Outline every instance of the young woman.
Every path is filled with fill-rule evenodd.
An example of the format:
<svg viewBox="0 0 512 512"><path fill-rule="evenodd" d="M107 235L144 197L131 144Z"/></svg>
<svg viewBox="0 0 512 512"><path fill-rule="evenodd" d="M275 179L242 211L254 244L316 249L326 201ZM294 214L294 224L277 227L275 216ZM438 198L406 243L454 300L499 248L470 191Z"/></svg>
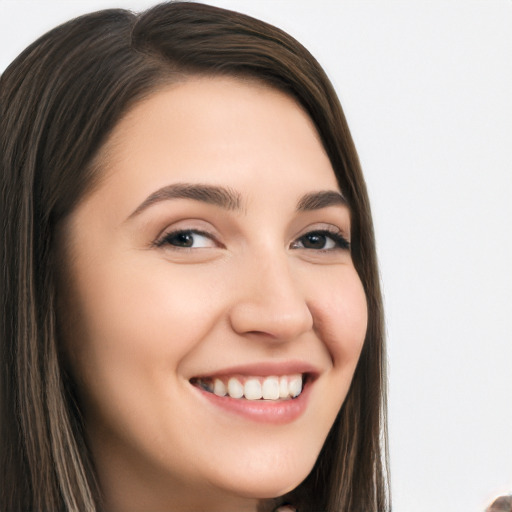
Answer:
<svg viewBox="0 0 512 512"><path fill-rule="evenodd" d="M0 81L0 128L2 236L1 391L0 510L213 511L273 510L287 504L301 511L382 511L390 508L386 479L385 371L381 301L369 202L354 146L336 94L318 63L298 42L278 29L244 15L204 5L180 2L160 5L138 16L123 10L108 10L84 16L54 29L26 49L3 74Z"/></svg>

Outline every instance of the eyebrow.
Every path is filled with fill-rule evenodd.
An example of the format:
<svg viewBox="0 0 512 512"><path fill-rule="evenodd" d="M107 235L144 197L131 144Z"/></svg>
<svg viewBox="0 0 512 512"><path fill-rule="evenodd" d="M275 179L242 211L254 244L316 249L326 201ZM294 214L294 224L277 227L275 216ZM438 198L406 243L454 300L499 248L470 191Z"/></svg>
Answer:
<svg viewBox="0 0 512 512"><path fill-rule="evenodd" d="M305 194L300 200L297 205L297 210L302 212L307 211L316 210L333 206L347 206L348 204L346 199L340 192L331 190L323 191Z"/></svg>
<svg viewBox="0 0 512 512"><path fill-rule="evenodd" d="M180 183L166 186L156 191L147 197L132 213L128 218L132 218L153 205L160 202L175 199L190 199L217 206L227 210L241 210L241 206L242 202L240 194L228 188L213 185Z"/></svg>
<svg viewBox="0 0 512 512"><path fill-rule="evenodd" d="M175 199L190 199L217 206L226 210L233 211L242 211L242 202L241 195L232 189L220 186L201 184L178 183L162 187L150 195L129 215L128 219L133 217L152 206L163 201ZM308 193L301 197L296 206L297 211L302 212L316 210L332 206L346 206L347 202L343 195L339 192L331 190Z"/></svg>

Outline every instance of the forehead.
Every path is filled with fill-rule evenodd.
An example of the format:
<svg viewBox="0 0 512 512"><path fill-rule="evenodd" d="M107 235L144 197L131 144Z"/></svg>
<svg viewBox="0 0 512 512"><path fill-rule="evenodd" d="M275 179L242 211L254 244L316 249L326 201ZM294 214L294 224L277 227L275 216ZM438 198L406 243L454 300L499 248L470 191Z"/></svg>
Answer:
<svg viewBox="0 0 512 512"><path fill-rule="evenodd" d="M310 190L338 189L336 178L312 120L304 110L294 99L282 92L257 82L221 77L200 77L176 83L156 92L133 107L115 127L100 156L106 185L123 189L128 194L147 195L170 182L203 183L226 185L238 190L265 194L268 189L279 189L297 197Z"/></svg>
<svg viewBox="0 0 512 512"><path fill-rule="evenodd" d="M169 144L168 148L181 147L188 137L188 148L191 143L195 144L195 152L211 151L216 147L220 149L242 143L242 136L256 144L263 137L271 137L286 150L290 144L300 143L305 150L323 151L322 143L312 120L302 107L290 96L257 80L245 80L229 77L208 77L192 77L160 89L133 107L118 124L106 145L109 154L120 156L121 151L132 156L139 146L130 143L135 139L153 138L155 143L161 140Z"/></svg>

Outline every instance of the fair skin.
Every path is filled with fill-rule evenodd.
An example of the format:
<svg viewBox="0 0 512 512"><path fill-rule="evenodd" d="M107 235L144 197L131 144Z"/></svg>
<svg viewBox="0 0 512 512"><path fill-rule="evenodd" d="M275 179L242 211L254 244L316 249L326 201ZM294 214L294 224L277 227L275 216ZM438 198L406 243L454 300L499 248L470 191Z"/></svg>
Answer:
<svg viewBox="0 0 512 512"><path fill-rule="evenodd" d="M89 441L107 511L255 511L259 500L279 496L295 488L310 472L348 391L365 336L367 321L366 299L346 241L350 241L350 213L342 197L330 163L311 120L289 96L262 85L232 78L192 78L157 92L134 107L115 128L103 150L104 178L69 217L63 230L68 264L64 280L68 307L66 351L79 392ZM261 385L302 380L303 390L296 398L297 388L282 398L251 399L212 394L215 378L226 386L232 377L243 389L249 380Z"/></svg>

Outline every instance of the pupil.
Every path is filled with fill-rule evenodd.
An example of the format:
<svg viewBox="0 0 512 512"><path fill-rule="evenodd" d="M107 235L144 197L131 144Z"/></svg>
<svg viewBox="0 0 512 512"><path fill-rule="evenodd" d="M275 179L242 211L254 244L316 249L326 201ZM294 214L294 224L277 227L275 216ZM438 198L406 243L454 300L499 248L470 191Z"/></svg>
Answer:
<svg viewBox="0 0 512 512"><path fill-rule="evenodd" d="M193 244L193 235L190 233L179 233L174 236L172 241L174 245L178 245L184 247L191 247Z"/></svg>
<svg viewBox="0 0 512 512"><path fill-rule="evenodd" d="M306 236L303 243L304 243L304 247L308 248L317 249L322 248L325 246L326 240L326 236L324 235L315 234L311 234Z"/></svg>

